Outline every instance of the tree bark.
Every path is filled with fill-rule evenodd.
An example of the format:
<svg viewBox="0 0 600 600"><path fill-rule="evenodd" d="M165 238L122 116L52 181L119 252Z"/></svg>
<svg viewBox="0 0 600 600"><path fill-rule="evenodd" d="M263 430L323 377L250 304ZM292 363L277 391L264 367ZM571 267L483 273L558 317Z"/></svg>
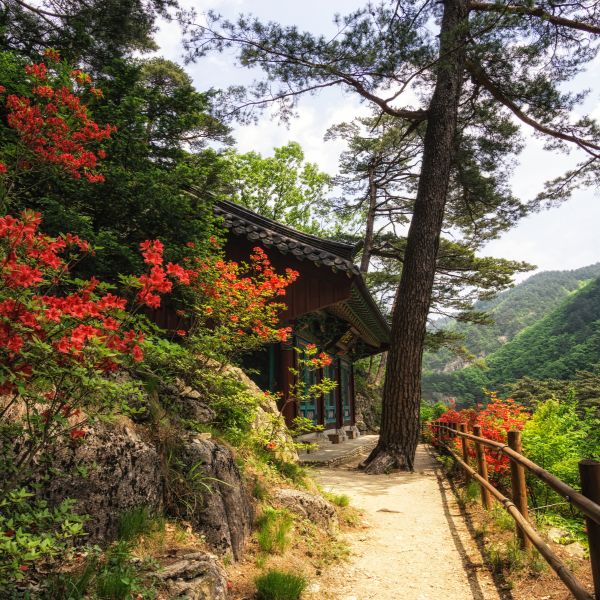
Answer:
<svg viewBox="0 0 600 600"><path fill-rule="evenodd" d="M424 144L423 161L413 215L409 229L402 273L392 316L392 340L388 354L382 404L382 421L379 443L363 464L368 473L382 473L394 468L413 469L419 430L421 390L421 366L426 328L436 267L436 262L449 182L451 161L454 151L458 108L465 65L465 45L468 29L468 8L466 0L445 0L440 33L440 45L436 84L429 108Z"/></svg>

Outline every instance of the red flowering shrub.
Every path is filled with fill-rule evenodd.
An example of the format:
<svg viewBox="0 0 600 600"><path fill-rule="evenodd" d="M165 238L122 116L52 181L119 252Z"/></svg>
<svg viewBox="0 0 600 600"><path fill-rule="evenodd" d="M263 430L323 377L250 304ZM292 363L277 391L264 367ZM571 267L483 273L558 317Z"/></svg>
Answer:
<svg viewBox="0 0 600 600"><path fill-rule="evenodd" d="M160 295L172 291L174 284L182 287L185 308L179 311L179 315L189 323L189 331L177 330L177 336L186 337L186 344L198 356L224 363L242 352L248 351L270 342L286 341L292 328L279 326L279 315L286 305L279 300L286 294L286 289L297 277L299 273L287 268L285 274L277 274L264 251L258 247L254 248L247 264L224 260L219 254L209 255L196 255L194 245L189 246L190 255L184 259L183 264L164 263L162 242L156 240L143 243L141 248L145 263L149 266L148 272L137 278L129 278L127 282L138 288L137 300L143 305L155 309L160 307L161 301Z"/></svg>
<svg viewBox="0 0 600 600"><path fill-rule="evenodd" d="M21 171L45 164L57 166L76 180L83 176L92 183L104 181L104 177L97 169L99 160L106 157L101 145L116 129L110 125L100 126L91 118L84 97L94 98L102 95L101 90L94 88L90 76L79 71L71 71L67 65L59 62L57 51L47 50L46 60L39 63L25 66L23 79L18 93L8 93L4 86L0 86L0 101L5 104L7 125L15 132L14 145L7 144L0 155L0 176L7 174L7 163L12 166L10 171L14 175Z"/></svg>
<svg viewBox="0 0 600 600"><path fill-rule="evenodd" d="M517 403L512 399L499 399L495 392L490 392L490 402L483 408L479 405L475 408L456 410L454 403L450 403L448 409L437 421L444 424L455 423L459 424L463 423L467 425L467 431L472 432L473 425L480 425L482 437L507 444L508 431L515 430L522 430L530 415L523 406ZM498 480L508 473L510 466L510 462L507 456L491 448L485 447L485 454L490 478ZM443 438L446 442L452 441L456 450L460 452L460 438L451 440L449 433L444 431ZM475 458L475 452L473 444L469 444L470 457Z"/></svg>
<svg viewBox="0 0 600 600"><path fill-rule="evenodd" d="M16 480L27 476L27 468L52 441L61 437L77 440L86 436L86 422L97 412L113 410L123 396L123 388L105 375L141 360L143 335L132 326L132 315L126 311L126 299L115 295L97 280L74 282L69 281L69 263L91 250L87 242L69 234L54 238L39 233L40 215L25 211L19 220L8 215L0 219L0 386L0 434L21 442L11 446L6 439L0 439L0 467L5 476L0 487L9 489ZM135 393L138 388L132 383L128 392Z"/></svg>

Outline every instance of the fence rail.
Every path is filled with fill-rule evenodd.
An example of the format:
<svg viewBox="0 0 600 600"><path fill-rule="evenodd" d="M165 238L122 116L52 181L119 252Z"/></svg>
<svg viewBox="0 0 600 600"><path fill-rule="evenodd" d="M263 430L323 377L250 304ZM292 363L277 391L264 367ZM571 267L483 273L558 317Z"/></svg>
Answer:
<svg viewBox="0 0 600 600"><path fill-rule="evenodd" d="M468 476L480 483L482 504L487 509L491 509L492 496L503 506L516 522L521 547L527 551L534 545L577 600L600 600L600 462L589 460L579 462L579 468L582 486L582 493L577 491L526 457L522 453L520 431L511 431L508 435L508 444L482 437L480 426L474 426L473 433L466 432L466 425L448 424L435 420L431 424L435 444L444 448L464 470ZM595 594L590 594L582 584L546 543L528 519L527 488L525 478L525 468L544 482L584 514L590 550L590 559L594 584ZM507 497L489 482L484 450L484 446L491 448L509 457L511 466L511 480L512 498ZM469 442L474 442L477 471L469 463ZM445 441L460 438L462 458Z"/></svg>

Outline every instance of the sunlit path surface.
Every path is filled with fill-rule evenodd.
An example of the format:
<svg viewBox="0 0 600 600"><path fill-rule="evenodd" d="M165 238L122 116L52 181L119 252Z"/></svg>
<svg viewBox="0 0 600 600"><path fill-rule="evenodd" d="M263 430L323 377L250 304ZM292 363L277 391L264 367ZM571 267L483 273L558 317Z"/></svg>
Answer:
<svg viewBox="0 0 600 600"><path fill-rule="evenodd" d="M471 600L496 600L500 598L491 576L482 566L482 559L446 481L438 476L436 462L423 445L418 448L415 472L376 476L367 475L349 468L321 469L316 472L316 479L326 490L350 496L352 505L364 510L368 527L345 535L352 549L351 559L329 572L314 597L341 600Z"/></svg>

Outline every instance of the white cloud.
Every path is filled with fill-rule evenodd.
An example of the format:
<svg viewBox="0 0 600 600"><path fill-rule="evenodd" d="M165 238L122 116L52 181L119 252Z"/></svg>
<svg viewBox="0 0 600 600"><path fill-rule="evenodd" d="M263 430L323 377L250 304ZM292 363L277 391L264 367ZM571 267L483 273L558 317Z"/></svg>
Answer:
<svg viewBox="0 0 600 600"><path fill-rule="evenodd" d="M311 102L302 102L298 109L298 116L290 122L289 127L279 123L274 110L269 111L257 125L240 126L236 128L234 134L239 152L255 151L267 155L272 154L273 148L283 145L290 141L298 141L304 150L307 160L317 163L321 169L331 174L337 172L339 155L344 145L338 141L324 142L323 138L328 128L337 123L351 120L360 115L366 114L367 109L353 98L340 93L327 95Z"/></svg>

